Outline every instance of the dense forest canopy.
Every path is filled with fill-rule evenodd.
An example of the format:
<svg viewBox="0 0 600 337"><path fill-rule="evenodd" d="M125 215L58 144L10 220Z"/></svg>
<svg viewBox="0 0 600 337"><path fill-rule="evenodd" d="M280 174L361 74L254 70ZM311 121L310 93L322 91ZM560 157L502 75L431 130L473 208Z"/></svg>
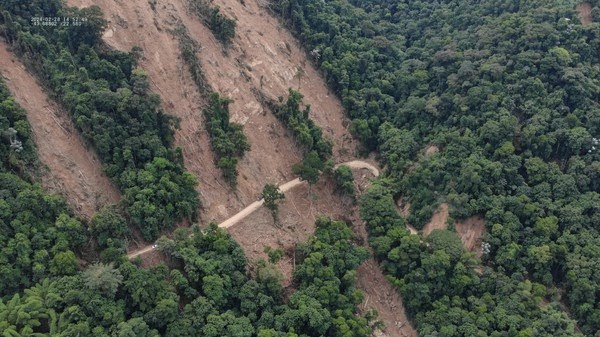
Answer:
<svg viewBox="0 0 600 337"><path fill-rule="evenodd" d="M163 113L160 107L160 99L149 91L149 84L145 72L135 66L139 52L124 53L110 50L101 43L100 36L107 23L98 7L79 9L62 6L61 1L0 1L0 32L57 98L71 113L76 125L86 140L92 144L103 162L105 171L122 191L127 216L131 223L139 227L145 239L156 239L162 229L171 227L182 218L194 218L198 205L195 178L184 169L180 151L172 148L174 118ZM81 24L49 26L36 25L33 17L80 19Z"/></svg>
<svg viewBox="0 0 600 337"><path fill-rule="evenodd" d="M277 0L278 13L310 51L332 88L336 90L352 120L353 132L362 140L366 150L376 150L387 169L387 177L363 199L363 215L369 224L372 243L386 271L395 278L421 334L451 336L495 335L506 328L498 311L483 322L485 315L475 314L484 308L472 301L491 301L484 312L494 313L496 307L511 315L511 335L573 335L573 324L558 310L531 308L526 312L506 308L553 287L566 290L566 303L583 334L597 337L600 330L600 281L594 272L600 264L599 240L600 208L600 34L598 3L592 11L593 23L582 26L575 10L578 1L450 0L441 1L333 0ZM484 215L487 232L484 242L490 247L482 260L494 270L479 276L472 272L474 264L448 256L430 246L425 247L403 230L405 221L421 229L441 202L450 202L452 218L459 219L475 215ZM514 290L534 282L534 292L506 304L506 290L492 284L507 277ZM405 220L398 217L393 200L401 196L411 204L411 215ZM563 317L565 326L548 326L555 314ZM437 154L423 155L430 144L441 148ZM438 287L459 282L455 287Z"/></svg>

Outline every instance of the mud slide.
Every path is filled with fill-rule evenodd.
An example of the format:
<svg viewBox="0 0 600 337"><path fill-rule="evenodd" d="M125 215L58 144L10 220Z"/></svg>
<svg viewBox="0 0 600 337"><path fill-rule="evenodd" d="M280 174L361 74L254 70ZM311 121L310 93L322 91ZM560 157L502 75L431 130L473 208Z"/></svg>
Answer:
<svg viewBox="0 0 600 337"><path fill-rule="evenodd" d="M82 216L89 218L102 206L109 203L116 203L119 199L119 192L103 173L101 163L93 152L89 150L77 132L68 113L54 102L50 101L37 81L8 49L7 45L0 41L0 72L16 101L26 110L28 120L31 125L39 159L49 169L42 176L42 184L51 191L62 194L73 211Z"/></svg>
<svg viewBox="0 0 600 337"><path fill-rule="evenodd" d="M379 170L373 165L367 162L358 160L355 160L344 163L338 164L334 166L334 170L341 166L347 166L353 169L366 169L370 171L373 176L378 177L379 175Z"/></svg>
<svg viewBox="0 0 600 337"><path fill-rule="evenodd" d="M386 325L384 331L376 331L373 336L402 337L418 337L416 330L411 325L406 314L402 301L397 291L386 278L377 264L374 259L370 259L358 268L357 275L357 286L364 294L364 301L360 307L361 312L375 309L378 313L378 319L383 321Z"/></svg>
<svg viewBox="0 0 600 337"><path fill-rule="evenodd" d="M219 227L224 228L230 228L260 208L261 208L264 203L264 199L261 199L252 203L239 212L219 224ZM356 160L336 165L335 168L344 165L354 168L361 169L369 169L375 177L379 176L379 170L374 166L366 162ZM287 182L279 186L280 191L284 194L295 187L306 183L298 178L295 179ZM128 258L131 259L143 255L156 249L156 245L154 244L128 254Z"/></svg>
<svg viewBox="0 0 600 337"><path fill-rule="evenodd" d="M337 162L348 161L353 157L356 144L347 130L348 123L340 102L333 94L329 95L325 81L312 66L291 35L255 0L240 1L236 0L214 1L226 14L237 19L236 36L226 53L222 45L187 6L189 0L159 0L151 2L144 0L119 1L109 0L68 0L67 4L82 7L94 5L100 6L110 24L102 39L113 48L126 51L135 46L141 47L143 55L140 66L148 72L153 90L163 98L165 111L180 118L182 127L175 133L175 144L182 148L186 168L198 177L200 194L203 204L202 220L222 222L230 214L258 198L257 193L268 183L291 180L291 166L301 160L302 155L289 133L263 104L260 96L275 98L286 95L289 87L299 88L305 96L305 102L312 105L311 118L324 129L324 133L334 141L334 157ZM170 31L182 24L201 47L197 55L207 80L213 90L234 100L230 107L232 121L242 123L252 148L238 164L239 177L235 191L221 178L221 172L214 164L212 151L201 108L206 105L191 78L187 67L180 58L178 40ZM303 76L298 79L299 67Z"/></svg>
<svg viewBox="0 0 600 337"><path fill-rule="evenodd" d="M475 252L477 256L481 258L483 254L482 247L482 239L486 231L485 223L484 219L480 216L472 216L472 217L462 220L456 222L455 225L456 231L461 239L464 247L471 252Z"/></svg>
<svg viewBox="0 0 600 337"><path fill-rule="evenodd" d="M430 221L424 227L422 232L424 236L429 235L432 231L437 229L444 230L448 228L447 220L449 215L449 209L447 203L442 203L434 213Z"/></svg>
<svg viewBox="0 0 600 337"><path fill-rule="evenodd" d="M590 3L584 2L582 3L581 3L577 6L577 10L579 14L581 21L582 25L586 26L587 25L591 24L593 22L592 13L592 6Z"/></svg>

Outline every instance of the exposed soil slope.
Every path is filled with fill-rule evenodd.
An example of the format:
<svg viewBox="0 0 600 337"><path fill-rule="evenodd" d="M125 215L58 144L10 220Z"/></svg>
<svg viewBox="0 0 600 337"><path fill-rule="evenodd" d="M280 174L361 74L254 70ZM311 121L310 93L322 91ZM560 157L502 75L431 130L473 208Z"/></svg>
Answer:
<svg viewBox="0 0 600 337"><path fill-rule="evenodd" d="M472 216L471 218L455 221L455 229L462 242L465 249L469 251L475 252L480 258L482 254L481 245L481 240L486 231L485 227L484 220L481 216ZM422 232L424 236L429 235L434 229L447 229L448 227L447 221L449 214L448 203L442 203L437 210L436 210L429 223L425 225Z"/></svg>
<svg viewBox="0 0 600 337"><path fill-rule="evenodd" d="M482 251L481 242L482 238L486 231L483 217L477 216L472 217L455 222L455 227L456 231L460 237L464 247L468 250L476 253L478 257L482 257Z"/></svg>
<svg viewBox="0 0 600 337"><path fill-rule="evenodd" d="M292 181L291 166L301 160L301 152L282 125L262 103L261 96L275 99L280 96L287 96L288 87L299 89L312 109L311 117L334 143L334 160L339 163L351 160L355 153L356 143L348 132L348 123L339 100L329 92L323 79L310 63L305 53L290 34L255 0L215 0L223 12L237 20L237 34L227 52L195 15L189 13L186 6L187 0L158 0L152 9L148 1L68 0L69 4L79 6L99 5L110 21L110 26L103 38L106 43L119 50L127 50L136 45L141 47L144 56L141 65L148 72L154 91L163 98L165 111L181 118L181 129L176 134L176 146L182 146L186 168L198 176L201 195L204 206L203 223L213 219L222 223L245 205L252 204L252 210L242 216L229 231L240 244L251 261L265 257L264 246L291 248L297 243L304 241L314 232L314 221L318 215L324 214L333 218L358 221L357 209L351 202L332 193L333 185L323 180L309 192L306 184L301 184L288 193L280 206L279 221L275 226L270 213L256 202L264 184ZM205 104L180 58L177 41L168 31L181 23L202 47L198 54L207 80L213 90L234 100L230 107L232 121L243 124L252 147L238 165L240 174L235 192L220 178L221 173L214 165L201 107ZM289 258L280 264L289 283L294 261ZM389 308L401 307L400 299L396 298L397 303ZM357 167L363 169L372 171L371 167ZM396 315L392 310L387 316Z"/></svg>
<svg viewBox="0 0 600 337"><path fill-rule="evenodd" d="M153 10L149 1L69 0L68 4L83 7L94 4L101 7L110 23L103 40L118 50L129 50L134 46L140 46L144 55L141 65L148 73L155 92L163 98L165 111L181 119L181 129L176 134L176 145L182 147L186 167L198 177L202 202L205 209L201 216L204 223L211 220L222 221L235 211L255 200L266 183L292 180L291 166L301 160L301 153L279 121L261 103L260 95L272 98L287 95L287 88L298 86L298 79L294 77L300 65L306 74L302 79L301 91L305 96L305 101L313 106L312 118L334 142L335 160L348 159L354 154L355 143L345 127L347 123L340 103L334 95L329 95L324 81L307 60L304 52L299 49L290 34L279 28L279 23L254 1L246 1L244 6L238 1L215 1L224 12L238 20L237 34L227 52L195 15L187 10L187 0L157 0ZM222 178L220 170L215 167L202 112L203 101L180 57L178 42L169 31L178 25L182 23L202 48L198 54L208 82L215 91L234 100L230 107L232 121L242 123L252 148L238 164L238 186L234 192Z"/></svg>
<svg viewBox="0 0 600 337"><path fill-rule="evenodd" d="M592 15L592 6L590 3L584 2L582 3L581 3L577 6L577 10L579 13L582 24L583 26L588 25L592 23L593 22Z"/></svg>
<svg viewBox="0 0 600 337"><path fill-rule="evenodd" d="M393 288L382 272L374 259L369 259L358 269L357 278L357 287L362 290L365 295L365 299L361 307L361 311L365 311L375 309L378 313L378 319L384 322L386 326L385 331L376 331L374 336L405 337L417 337L417 333L408 320L407 316L400 297L397 290Z"/></svg>
<svg viewBox="0 0 600 337"><path fill-rule="evenodd" d="M103 173L101 164L97 157L86 145L76 130L68 113L49 99L37 81L8 49L7 45L0 41L0 73L4 77L6 84L18 103L27 111L27 117L32 129L40 161L49 169L42 176L42 181L45 187L52 191L63 195L72 209L80 215L89 218L102 206L109 203L117 203L120 197L118 190Z"/></svg>
<svg viewBox="0 0 600 337"><path fill-rule="evenodd" d="M449 213L448 204L443 202L434 213L431 219L424 227L422 231L423 235L426 236L430 234L434 230L438 229L443 230L448 228L447 221Z"/></svg>

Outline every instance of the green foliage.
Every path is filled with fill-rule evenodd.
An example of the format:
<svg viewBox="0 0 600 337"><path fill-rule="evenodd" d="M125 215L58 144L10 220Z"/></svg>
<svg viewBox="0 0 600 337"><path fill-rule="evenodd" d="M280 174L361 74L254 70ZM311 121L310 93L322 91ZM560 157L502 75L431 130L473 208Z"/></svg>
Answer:
<svg viewBox="0 0 600 337"><path fill-rule="evenodd" d="M335 185L337 190L346 195L353 196L355 195L354 178L351 168L345 165L340 165L334 172L333 176Z"/></svg>
<svg viewBox="0 0 600 337"><path fill-rule="evenodd" d="M235 123L229 122L229 106L231 100L221 97L216 93L211 94L211 105L203 111L208 121L207 128L211 137L211 145L217 161L217 165L222 169L224 177L231 183L235 185L237 181L237 174L236 166L239 158L243 157L244 153L250 149L247 138L244 134L242 125Z"/></svg>
<svg viewBox="0 0 600 337"><path fill-rule="evenodd" d="M108 297L113 297L118 289L123 280L123 276L120 274L119 270L114 268L112 264L95 264L90 266L81 274L86 287L95 292L99 292Z"/></svg>
<svg viewBox="0 0 600 337"><path fill-rule="evenodd" d="M600 303L597 296L581 297L582 286L588 287L588 294L596 293L597 285L587 273L589 266L596 265L600 257L597 252L583 249L600 236L597 227L599 212L592 204L599 199L598 169L600 160L597 141L600 130L600 83L597 23L583 27L574 8L577 1L459 1L358 1L280 0L275 8L311 54L342 101L352 120L351 128L369 150L377 150L392 179L391 183L374 187L364 199L362 212L369 225L371 241L383 266L393 275L415 270L415 239L404 239L403 222L394 216L394 198L400 195L411 205L411 215L405 220L420 229L431 217L440 200L450 200L452 216L457 219L478 215L484 216L488 233L484 240L491 248L483 259L498 272L491 279L531 280L565 288L570 307L584 333L591 336L600 330ZM442 310L416 304L435 302L429 291L424 291L429 281L397 279L416 288L405 291L413 316L422 335L490 335L493 329L484 322L472 322L477 329L463 321L441 326L439 322L448 321ZM497 330L516 335L552 335L571 334L570 323L558 312L539 315L533 308L530 313L520 314L531 325L519 327L520 321ZM441 265L446 265L448 253L427 252ZM451 312L458 317L477 310L461 304L461 311ZM499 299L502 288L487 288L493 299ZM425 155L425 149L434 143L441 151ZM458 301L468 298L469 292L455 292ZM554 315L560 324L553 326L547 320ZM520 311L507 304L509 316ZM444 271L447 285L453 281L451 275ZM510 287L516 289L523 284L515 280ZM501 314L496 322L510 322ZM443 310L454 309L444 303ZM447 301L455 301L450 292ZM525 295L519 301L529 301Z"/></svg>
<svg viewBox="0 0 600 337"><path fill-rule="evenodd" d="M304 149L306 154L304 160L293 167L294 174L299 175L301 179L307 181L312 185L317 182L321 173L327 168L328 160L332 154L332 145L330 141L323 136L321 128L316 125L309 117L310 111L310 106L301 107L303 97L301 93L290 88L287 101L283 103L283 97L280 97L278 103L271 102L271 107L275 114L286 126L292 132L299 143Z"/></svg>
<svg viewBox="0 0 600 337"><path fill-rule="evenodd" d="M175 232L174 239L161 238L159 246L181 269L168 270L164 265L145 270L127 261L120 261L116 264L96 264L89 266L83 271L72 275L41 279L38 284L0 301L0 334L4 336L173 336L197 337L204 336L312 336L318 333L329 336L369 336L371 332L371 316L362 317L357 314L357 306L363 298L354 286L356 268L368 257L367 251L355 245L353 232L344 223L319 218L314 238L297 248L298 264L294 277L297 289L288 303L284 300L281 272L274 265L262 262L248 272L243 251L228 234L214 224L204 229L194 227L192 236L189 229L180 229ZM282 250L273 250L275 256Z"/></svg>
<svg viewBox="0 0 600 337"><path fill-rule="evenodd" d="M36 71L43 82L71 113L76 125L83 135L95 148L105 166L105 171L121 189L124 195L124 205L132 223L140 228L147 239L156 238L161 229L170 227L179 219L195 217L198 201L195 189L196 181L184 170L180 152L170 148L172 142L175 120L160 109L160 99L149 92L149 86L146 74L136 67L137 51L125 54L100 47L100 37L106 24L98 7L80 9L65 7L59 2L44 5L32 4L24 7L16 3L5 4L1 22L4 35L15 51ZM33 13L47 17L77 17L87 19L81 26L46 27L33 25L30 19Z"/></svg>
<svg viewBox="0 0 600 337"><path fill-rule="evenodd" d="M11 172L19 174L23 174L28 166L33 166L35 163L35 157L34 146L30 126L26 118L26 113L14 100L0 77L0 172Z"/></svg>
<svg viewBox="0 0 600 337"><path fill-rule="evenodd" d="M179 24L173 33L178 40L180 49L181 56L189 68L190 73L198 89L202 95L210 94L212 90L207 82L200 62L197 56L199 49L198 43L190 37L186 27Z"/></svg>
<svg viewBox="0 0 600 337"><path fill-rule="evenodd" d="M127 226L126 220L120 213L116 207L112 206L106 206L95 214L90 221L90 234L95 237L98 243L101 248L116 247L121 249L125 249L125 244L124 240L126 236L130 234L130 230Z"/></svg>
<svg viewBox="0 0 600 337"><path fill-rule="evenodd" d="M294 174L299 176L301 180L307 181L310 185L314 185L318 180L321 174L325 167L323 162L315 151L313 151L308 153L304 160L300 164L295 164L292 168Z"/></svg>
<svg viewBox="0 0 600 337"><path fill-rule="evenodd" d="M39 185L32 185L9 173L0 173L0 229L0 244L2 248L0 256L0 298L31 286L48 276L70 274L75 272L75 256L72 251L82 245L85 240L84 229L80 222L70 216L65 203L61 198L44 193Z"/></svg>
<svg viewBox="0 0 600 337"><path fill-rule="evenodd" d="M315 151L322 161L326 161L332 154L332 145L330 141L324 137L322 131L310 118L310 106L307 105L301 108L303 96L301 93L290 88L288 99L284 102L281 96L278 103L272 103L271 106L275 114L286 126L289 130L293 132L295 138L307 153Z"/></svg>
<svg viewBox="0 0 600 337"><path fill-rule="evenodd" d="M236 24L235 20L228 18L226 15L222 14L219 6L213 6L212 0L189 0L190 5L194 9L196 13L205 23L213 33L216 38L226 46L230 45L235 35Z"/></svg>
<svg viewBox="0 0 600 337"><path fill-rule="evenodd" d="M269 262L275 264L279 262L283 257L284 253L283 249L279 248L274 249L268 246L267 246L264 251L268 256L269 258Z"/></svg>
<svg viewBox="0 0 600 337"><path fill-rule="evenodd" d="M278 204L281 200L285 198L285 196L276 185L270 184L266 184L263 189L262 193L262 197L264 200L264 204L272 213L275 216L278 210Z"/></svg>

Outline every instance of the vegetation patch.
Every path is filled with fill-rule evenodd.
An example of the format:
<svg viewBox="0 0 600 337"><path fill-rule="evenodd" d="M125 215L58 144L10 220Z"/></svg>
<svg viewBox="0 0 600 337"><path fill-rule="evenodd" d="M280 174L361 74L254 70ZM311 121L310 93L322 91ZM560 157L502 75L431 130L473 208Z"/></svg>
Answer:
<svg viewBox="0 0 600 337"><path fill-rule="evenodd" d="M377 150L388 173L363 202L363 215L369 224L370 238L387 273L396 280L421 335L493 335L510 330L516 335L576 335L573 322L557 309L551 312L560 324L549 326L550 315L533 307L522 313L514 303L533 303L537 295L546 295L540 286L565 288L568 305L582 332L593 337L600 329L600 298L592 295L600 292L600 280L593 276L593 266L600 264L600 252L592 247L599 241L600 161L598 146L600 130L600 81L597 33L579 24L575 1L530 1L516 5L514 1L414 1L410 2L357 0L341 1L289 0L276 2L276 10L309 51L338 95L352 120L352 130L368 150ZM478 215L484 217L486 229L484 262L495 271L480 277L472 273L470 261L450 258L446 252L422 247L417 236L405 236L403 220L396 217L392 201L401 195L412 205L408 223L422 229L441 202L448 202L452 219L463 219ZM432 143L440 150L427 156L418 155ZM505 309L517 319L509 323L500 313ZM505 290L494 285L507 283Z"/></svg>
<svg viewBox="0 0 600 337"><path fill-rule="evenodd" d="M98 7L80 9L64 7L60 1L49 1L42 6L33 5L26 8L16 3L4 6L0 22L2 33L15 50L31 67L42 81L71 113L72 117L85 139L93 145L103 163L106 173L122 191L125 208L129 221L140 229L146 240L156 239L163 228L170 228L178 221L184 218L193 219L196 215L198 201L195 178L184 169L180 152L172 148L173 130L177 120L161 111L159 97L150 93L146 74L136 67L138 52L124 53L107 49L99 40L106 24ZM34 14L49 17L80 17L82 25L47 26L34 24L32 18Z"/></svg>
<svg viewBox="0 0 600 337"><path fill-rule="evenodd" d="M231 184L235 185L237 181L237 172L236 168L238 161L250 148L247 138L243 132L243 125L230 122L229 107L231 100L221 97L216 93L211 94L211 103L209 107L203 110L207 120L207 126L211 139L212 148L217 162L217 166L222 170L224 176Z"/></svg>
<svg viewBox="0 0 600 337"><path fill-rule="evenodd" d="M235 36L236 22L222 13L219 6L214 6L212 0L189 0L190 7L209 28L217 39L226 46L230 45Z"/></svg>
<svg viewBox="0 0 600 337"><path fill-rule="evenodd" d="M274 113L293 134L296 140L304 150L305 156L304 160L293 167L294 174L299 175L301 179L308 181L311 186L316 183L321 173L325 171L331 171L333 168L333 163L330 159L332 152L332 143L323 136L322 129L315 124L309 117L310 111L310 105L302 106L302 94L290 88L288 97L284 103L284 98L280 97L278 102L269 102L271 108Z"/></svg>

